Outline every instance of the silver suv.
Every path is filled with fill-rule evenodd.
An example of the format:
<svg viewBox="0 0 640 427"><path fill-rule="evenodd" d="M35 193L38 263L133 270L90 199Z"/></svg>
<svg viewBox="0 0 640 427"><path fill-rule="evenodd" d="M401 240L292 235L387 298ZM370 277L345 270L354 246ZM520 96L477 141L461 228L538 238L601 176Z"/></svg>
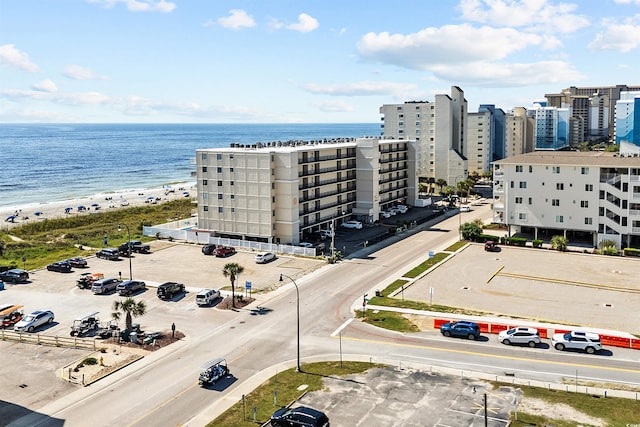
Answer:
<svg viewBox="0 0 640 427"><path fill-rule="evenodd" d="M498 340L505 345L516 344L528 345L530 347L534 347L541 342L538 330L534 328L526 327L516 327L511 329L499 332Z"/></svg>
<svg viewBox="0 0 640 427"><path fill-rule="evenodd" d="M582 350L589 354L592 354L602 349L601 339L599 335L594 333L588 332L573 331L563 334L562 333L554 334L552 338L552 344L555 349L561 351L567 349L573 349Z"/></svg>

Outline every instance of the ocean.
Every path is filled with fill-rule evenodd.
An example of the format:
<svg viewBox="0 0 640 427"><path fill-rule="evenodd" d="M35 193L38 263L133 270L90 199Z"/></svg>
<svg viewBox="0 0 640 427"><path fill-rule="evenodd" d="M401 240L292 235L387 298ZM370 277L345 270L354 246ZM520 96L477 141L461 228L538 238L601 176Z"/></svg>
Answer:
<svg viewBox="0 0 640 427"><path fill-rule="evenodd" d="M381 133L380 124L375 123L359 124L0 124L0 207L20 206L67 200L112 192L127 191L195 181L191 174L195 169L195 149L229 147L230 143L250 144L278 141L301 140L307 141L328 138L377 136Z"/></svg>

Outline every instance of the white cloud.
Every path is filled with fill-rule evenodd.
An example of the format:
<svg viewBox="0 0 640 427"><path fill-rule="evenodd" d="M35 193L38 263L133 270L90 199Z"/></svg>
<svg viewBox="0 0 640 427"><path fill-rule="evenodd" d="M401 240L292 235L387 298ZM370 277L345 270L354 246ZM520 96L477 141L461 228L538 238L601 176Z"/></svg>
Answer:
<svg viewBox="0 0 640 427"><path fill-rule="evenodd" d="M634 3L640 5L640 0L614 0L615 3L620 4L629 4Z"/></svg>
<svg viewBox="0 0 640 427"><path fill-rule="evenodd" d="M29 60L28 54L20 51L12 44L8 44L0 46L0 66L17 68L26 71L35 72L39 69L37 65Z"/></svg>
<svg viewBox="0 0 640 427"><path fill-rule="evenodd" d="M172 2L168 2L164 0L152 1L154 0L86 0L90 3L100 4L107 8L113 8L118 4L122 4L126 5L127 9L132 12L156 12L167 13L171 12L176 8L176 4Z"/></svg>
<svg viewBox="0 0 640 427"><path fill-rule="evenodd" d="M390 64L409 69L426 70L435 64L450 63L463 63L477 61L489 61L502 59L510 54L531 46L539 46L543 48L548 48L557 45L557 40L553 37L520 32L514 29L504 28L498 29L487 27L476 28L468 24L448 25L438 28L428 28L412 34L369 33L362 37L357 46L357 51L363 60Z"/></svg>
<svg viewBox="0 0 640 427"><path fill-rule="evenodd" d="M65 66L62 74L66 77L75 80L94 80L99 79L106 80L108 77L96 75L93 71L87 68L73 64Z"/></svg>
<svg viewBox="0 0 640 427"><path fill-rule="evenodd" d="M623 52L627 52L640 47L640 14L624 19L624 22L619 23L612 19L603 19L602 24L604 31L598 33L595 38L588 46L591 50L613 50Z"/></svg>
<svg viewBox="0 0 640 427"><path fill-rule="evenodd" d="M354 110L352 106L345 101L337 100L331 100L329 101L312 102L310 105L320 111L333 113L336 112L350 112Z"/></svg>
<svg viewBox="0 0 640 427"><path fill-rule="evenodd" d="M298 17L298 21L296 23L285 26L288 29L305 33L310 32L315 30L319 27L319 23L316 19L305 13L301 13Z"/></svg>
<svg viewBox="0 0 640 427"><path fill-rule="evenodd" d="M335 84L314 84L312 83L303 85L304 89L311 93L336 96L360 96L383 95L392 95L401 92L409 92L414 91L418 88L412 84L376 81L365 81L361 82L333 85Z"/></svg>
<svg viewBox="0 0 640 427"><path fill-rule="evenodd" d="M531 31L540 31L554 33L570 33L589 25L589 20L584 16L573 13L577 8L578 4L565 3L561 2L554 5L548 0L461 0L459 7L462 13L462 18L469 21L509 27L523 27Z"/></svg>
<svg viewBox="0 0 640 427"><path fill-rule="evenodd" d="M222 17L217 20L218 24L225 28L236 30L242 28L250 28L256 26L254 19L243 10L239 9L230 10L230 15L226 17Z"/></svg>
<svg viewBox="0 0 640 427"><path fill-rule="evenodd" d="M42 81L34 84L31 87L33 90L43 92L51 92L49 93L57 92L57 87L54 82L49 79L46 79Z"/></svg>
<svg viewBox="0 0 640 427"><path fill-rule="evenodd" d="M443 65L436 65L430 68L435 76L443 80L454 82L460 85L469 85L489 87L511 87L562 83L563 82L576 82L585 78L572 64L560 61L544 61L532 63L505 63L477 61L463 64Z"/></svg>

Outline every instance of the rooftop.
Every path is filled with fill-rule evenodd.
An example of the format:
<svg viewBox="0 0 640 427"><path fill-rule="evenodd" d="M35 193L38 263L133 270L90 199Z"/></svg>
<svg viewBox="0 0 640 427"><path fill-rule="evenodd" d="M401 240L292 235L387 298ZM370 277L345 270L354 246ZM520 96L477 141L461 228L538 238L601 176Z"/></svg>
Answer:
<svg viewBox="0 0 640 427"><path fill-rule="evenodd" d="M640 168L640 157L621 156L617 153L598 151L581 152L567 151L538 151L510 157L493 163L500 165L523 164L557 165L576 166L626 167L636 167Z"/></svg>

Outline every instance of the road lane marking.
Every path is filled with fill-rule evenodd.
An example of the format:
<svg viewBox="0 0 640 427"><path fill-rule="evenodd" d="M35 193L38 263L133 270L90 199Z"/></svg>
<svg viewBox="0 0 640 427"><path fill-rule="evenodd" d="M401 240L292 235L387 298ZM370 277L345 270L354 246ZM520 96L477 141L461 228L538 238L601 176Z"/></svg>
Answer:
<svg viewBox="0 0 640 427"><path fill-rule="evenodd" d="M336 335L340 334L342 330L346 328L354 319L355 318L351 318L346 321L334 331L331 335L331 337L335 337Z"/></svg>
<svg viewBox="0 0 640 427"><path fill-rule="evenodd" d="M535 362L555 365L579 367L584 368L597 369L621 372L627 372L635 374L640 374L640 369L633 369L610 367L578 363L571 363L520 357L508 356L484 353L473 351L450 349L423 345L398 343L342 336L342 340L348 340L367 343L389 345L399 347L414 348L418 349L435 350L444 352L462 354L474 356L479 356L518 361L525 362Z"/></svg>

